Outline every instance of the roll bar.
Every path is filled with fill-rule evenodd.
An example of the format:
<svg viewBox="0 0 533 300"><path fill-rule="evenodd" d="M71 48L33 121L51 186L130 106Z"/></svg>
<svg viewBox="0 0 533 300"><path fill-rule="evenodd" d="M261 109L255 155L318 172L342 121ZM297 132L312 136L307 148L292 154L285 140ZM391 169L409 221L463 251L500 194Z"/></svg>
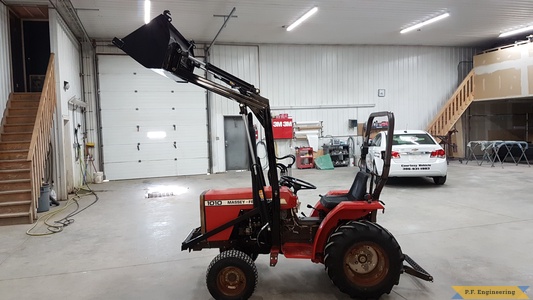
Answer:
<svg viewBox="0 0 533 300"><path fill-rule="evenodd" d="M370 135L373 122L375 118L382 117L387 117L388 121L388 128L386 138L386 146L385 153L382 154L384 162L383 168L381 174L381 178L377 182L375 188L372 193L372 199L379 199L381 192L387 181L390 169L390 164L392 153L392 148L395 120L393 112L382 111L378 112L371 113L368 119L364 136L363 143L361 150L361 170L367 170L366 159L367 154L368 156L368 151L370 140ZM373 183L371 183L371 191L372 187Z"/></svg>

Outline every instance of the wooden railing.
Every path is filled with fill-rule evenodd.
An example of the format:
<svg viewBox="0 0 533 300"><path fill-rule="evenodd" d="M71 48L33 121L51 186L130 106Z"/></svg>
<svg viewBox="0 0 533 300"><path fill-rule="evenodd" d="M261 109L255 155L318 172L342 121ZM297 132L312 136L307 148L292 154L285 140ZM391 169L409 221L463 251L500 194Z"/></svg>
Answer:
<svg viewBox="0 0 533 300"><path fill-rule="evenodd" d="M474 99L474 71L472 70L466 77L454 93L427 128L428 132L435 136L446 136Z"/></svg>
<svg viewBox="0 0 533 300"><path fill-rule="evenodd" d="M45 168L45 161L50 141L51 131L53 123L53 115L56 105L56 96L54 62L54 54L51 52L44 83L41 95L34 127L31 139L27 160L31 162L32 207L32 217L36 217L39 196Z"/></svg>

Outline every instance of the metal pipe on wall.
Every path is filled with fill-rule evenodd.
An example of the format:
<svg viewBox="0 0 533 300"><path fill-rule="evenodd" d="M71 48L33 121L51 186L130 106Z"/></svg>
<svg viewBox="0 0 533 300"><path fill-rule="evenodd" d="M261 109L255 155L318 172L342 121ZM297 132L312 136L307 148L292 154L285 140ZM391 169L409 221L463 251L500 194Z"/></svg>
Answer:
<svg viewBox="0 0 533 300"><path fill-rule="evenodd" d="M211 109L212 93L208 91L206 93L206 102L207 132L207 136L208 158L208 171L210 174L213 173L213 155L212 146L213 144L211 134L212 134L211 123ZM210 62L210 53L206 48L205 55L205 62L208 63ZM208 80L212 80L210 72L205 71L205 76Z"/></svg>
<svg viewBox="0 0 533 300"><path fill-rule="evenodd" d="M298 110L319 109L335 109L356 108L371 108L376 106L376 104L346 104L344 105L317 105L295 106L282 106L272 107L271 109L272 111L279 110Z"/></svg>
<svg viewBox="0 0 533 300"><path fill-rule="evenodd" d="M99 170L103 170L101 147L101 134L99 130L100 126L99 109L99 101L97 93L96 58L95 47L91 42L90 38L76 12L76 10L70 0L49 0L50 3L72 32L80 44L81 52L80 57L82 100L88 104L87 108L85 111L83 121L86 134L87 140L96 144L94 148L96 153L93 154L94 163L99 166Z"/></svg>

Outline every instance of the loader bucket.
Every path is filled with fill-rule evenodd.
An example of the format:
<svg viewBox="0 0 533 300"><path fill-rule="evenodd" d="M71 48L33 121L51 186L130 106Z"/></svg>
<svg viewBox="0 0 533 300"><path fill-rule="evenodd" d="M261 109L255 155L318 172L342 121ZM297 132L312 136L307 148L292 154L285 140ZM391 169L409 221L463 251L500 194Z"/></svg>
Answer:
<svg viewBox="0 0 533 300"><path fill-rule="evenodd" d="M171 19L168 13L164 13L155 18L147 24L142 26L130 34L121 39L115 37L112 43L122 50L146 68L153 69L163 69L169 71L174 71L169 69L173 62L179 61L173 65L193 72L194 66L190 60L182 59L183 56L193 55L193 44L185 39L177 29L170 23Z"/></svg>

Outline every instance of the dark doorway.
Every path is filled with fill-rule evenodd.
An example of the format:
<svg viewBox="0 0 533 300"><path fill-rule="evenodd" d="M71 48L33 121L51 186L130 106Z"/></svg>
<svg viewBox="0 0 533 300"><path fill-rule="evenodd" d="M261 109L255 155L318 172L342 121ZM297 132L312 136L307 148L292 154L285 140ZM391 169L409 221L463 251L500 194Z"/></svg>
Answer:
<svg viewBox="0 0 533 300"><path fill-rule="evenodd" d="M37 21L29 20L22 22L23 32L23 43L25 71L26 89L27 92L39 92L42 90L50 53L50 42L49 25L48 21Z"/></svg>
<svg viewBox="0 0 533 300"><path fill-rule="evenodd" d="M12 12L10 11L9 19L10 23L10 32L11 48L12 64L13 86L13 92L25 92L26 90L24 75L24 64L23 45L22 22L20 18Z"/></svg>

